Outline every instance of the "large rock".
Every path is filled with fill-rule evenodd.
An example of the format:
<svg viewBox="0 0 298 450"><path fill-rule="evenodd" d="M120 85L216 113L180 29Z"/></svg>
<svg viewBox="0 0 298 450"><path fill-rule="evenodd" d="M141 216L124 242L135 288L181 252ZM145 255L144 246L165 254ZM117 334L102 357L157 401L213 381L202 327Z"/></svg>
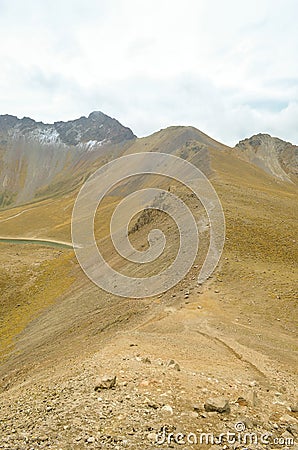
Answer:
<svg viewBox="0 0 298 450"><path fill-rule="evenodd" d="M161 411L167 413L167 414L171 415L173 414L173 410L171 406L169 405L164 405L161 409Z"/></svg>
<svg viewBox="0 0 298 450"><path fill-rule="evenodd" d="M174 360L172 359L168 361L167 366L170 369L177 370L175 371L180 371L180 365Z"/></svg>
<svg viewBox="0 0 298 450"><path fill-rule="evenodd" d="M97 391L103 389L112 389L116 384L116 376L115 376L106 375L99 378L98 379L95 386L95 391Z"/></svg>
<svg viewBox="0 0 298 450"><path fill-rule="evenodd" d="M206 401L204 405L204 409L208 412L228 413L230 412L230 406L228 400L222 397L217 397L219 398L210 398Z"/></svg>

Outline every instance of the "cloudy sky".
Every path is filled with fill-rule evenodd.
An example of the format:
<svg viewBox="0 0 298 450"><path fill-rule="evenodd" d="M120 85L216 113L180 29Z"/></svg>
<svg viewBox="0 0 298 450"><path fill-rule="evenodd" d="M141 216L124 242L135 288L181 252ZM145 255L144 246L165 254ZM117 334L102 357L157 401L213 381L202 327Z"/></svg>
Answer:
<svg viewBox="0 0 298 450"><path fill-rule="evenodd" d="M46 122L76 118L98 109L128 125L140 137L170 125L193 125L215 138L230 145L257 132L266 132L298 144L298 2L294 0L84 0L0 0L0 114L9 113L20 117L27 116Z"/></svg>

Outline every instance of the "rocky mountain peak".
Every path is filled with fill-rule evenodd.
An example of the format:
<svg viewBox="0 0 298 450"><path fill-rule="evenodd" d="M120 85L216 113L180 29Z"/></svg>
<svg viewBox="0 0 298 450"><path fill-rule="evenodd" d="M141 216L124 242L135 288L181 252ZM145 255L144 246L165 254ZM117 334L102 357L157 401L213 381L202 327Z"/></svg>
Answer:
<svg viewBox="0 0 298 450"><path fill-rule="evenodd" d="M101 145L110 143L115 144L135 138L135 136L129 128L125 127L116 120L99 111L94 111L87 117L82 117L78 119L67 121L59 121L52 124L45 124L42 122L38 122L28 117L20 119L15 116L7 115L0 116L0 132L4 140L8 137L18 138L23 137L30 140L35 140L41 139L41 144L50 143L64 144L68 146L75 146L87 144L90 150L90 142L93 145Z"/></svg>
<svg viewBox="0 0 298 450"><path fill-rule="evenodd" d="M55 122L54 125L55 129L58 133L62 142L68 145L77 145L80 143L85 143L92 141L102 144L107 143L117 143L135 138L135 136L129 128L123 126L117 120L110 117L99 111L93 111L87 118L83 116L81 118L66 122Z"/></svg>
<svg viewBox="0 0 298 450"><path fill-rule="evenodd" d="M5 130L6 130L13 127L17 124L19 120L16 116L6 114L4 115L0 115L0 131Z"/></svg>
<svg viewBox="0 0 298 450"><path fill-rule="evenodd" d="M269 134L263 133L259 133L250 137L240 141L237 145L236 143L236 148L245 148L248 146L258 149L260 147L266 145L271 147L272 149L275 148L279 151L287 145L293 146L288 142L284 141L276 137L273 137Z"/></svg>
<svg viewBox="0 0 298 450"><path fill-rule="evenodd" d="M100 111L94 111L89 114L88 119L90 119L94 121L101 122L108 118L105 114Z"/></svg>
<svg viewBox="0 0 298 450"><path fill-rule="evenodd" d="M278 138L264 133L259 133L241 141L235 146L235 150L238 152L239 156L262 168L264 170L278 178L279 178L285 181L291 181L292 177L298 177L298 148L297 146Z"/></svg>

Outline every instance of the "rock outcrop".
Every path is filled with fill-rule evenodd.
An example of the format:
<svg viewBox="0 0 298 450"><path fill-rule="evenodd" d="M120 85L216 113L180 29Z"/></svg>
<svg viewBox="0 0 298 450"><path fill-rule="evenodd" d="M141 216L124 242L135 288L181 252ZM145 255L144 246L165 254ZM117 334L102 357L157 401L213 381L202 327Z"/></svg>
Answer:
<svg viewBox="0 0 298 450"><path fill-rule="evenodd" d="M268 134L261 134L261 133L241 141L234 147L238 155L244 159L254 164L274 176L284 181L290 181L298 177L298 147L275 137L272 137Z"/></svg>

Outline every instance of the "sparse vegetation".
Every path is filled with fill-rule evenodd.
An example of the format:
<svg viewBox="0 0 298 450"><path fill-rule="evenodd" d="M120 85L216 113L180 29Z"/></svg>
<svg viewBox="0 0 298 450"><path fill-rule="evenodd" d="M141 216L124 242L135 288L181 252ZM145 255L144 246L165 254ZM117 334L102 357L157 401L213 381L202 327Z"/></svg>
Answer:
<svg viewBox="0 0 298 450"><path fill-rule="evenodd" d="M209 241L208 226L200 237L200 254L190 272L177 286L157 297L138 300L118 298L102 291L89 280L79 267L72 251L0 244L1 330L0 408L2 436L8 436L12 450L24 443L23 432L28 438L24 445L59 448L66 444L71 448L96 448L99 444L109 448L147 448L155 434L165 423L174 430L177 426L190 432L231 429L244 417L248 428L256 426L263 432L273 432L281 436L296 420L291 408L295 387L297 342L295 338L296 323L297 237L296 184L280 181L252 164L237 157L233 150L219 144L192 128L173 127L146 138L135 140L125 147L126 152L151 151L167 151L189 159L203 168L210 176L222 203L226 218L226 244L219 268L203 286L197 286L197 278ZM0 235L47 238L69 241L71 213L77 190L66 193L64 183L47 186L41 195L50 195L47 200L3 210L0 216ZM141 277L145 272L137 264L129 263L112 249L109 237L109 223L113 210L127 191L154 185L158 177L142 177L116 189L104 200L95 217L95 234L99 247L113 268L129 276ZM152 275L166 267L175 257L179 243L177 232L170 218L164 213L147 209L133 219L129 233L132 244L138 249L145 250L149 229L160 228L166 233L169 245L167 251L145 275ZM167 181L162 187L183 199L198 220L203 217L202 207L187 189ZM204 406L211 401L217 404L229 405L225 413L217 411L209 413ZM98 391L97 378L113 380L113 387ZM86 177L92 170L86 162ZM97 167L93 159L92 169Z"/></svg>

